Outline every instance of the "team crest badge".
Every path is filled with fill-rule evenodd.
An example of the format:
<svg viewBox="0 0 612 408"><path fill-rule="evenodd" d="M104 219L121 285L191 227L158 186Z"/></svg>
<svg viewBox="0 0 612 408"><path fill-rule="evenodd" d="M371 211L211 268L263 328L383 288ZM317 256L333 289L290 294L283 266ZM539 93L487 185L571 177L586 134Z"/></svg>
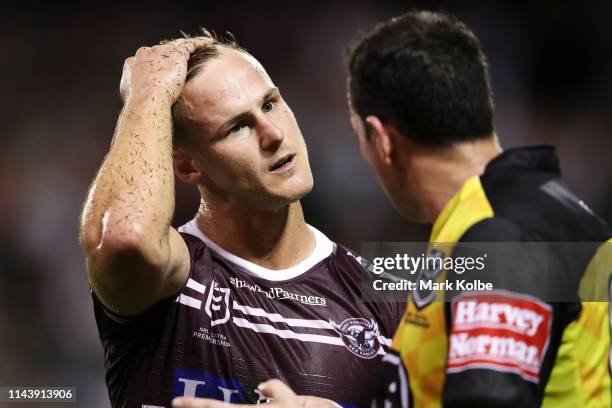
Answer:
<svg viewBox="0 0 612 408"><path fill-rule="evenodd" d="M330 323L333 328L340 336L346 348L354 354L362 358L370 359L377 355L381 347L378 337L380 334L378 324L372 319L369 321L363 318L349 318L338 324L331 320Z"/></svg>

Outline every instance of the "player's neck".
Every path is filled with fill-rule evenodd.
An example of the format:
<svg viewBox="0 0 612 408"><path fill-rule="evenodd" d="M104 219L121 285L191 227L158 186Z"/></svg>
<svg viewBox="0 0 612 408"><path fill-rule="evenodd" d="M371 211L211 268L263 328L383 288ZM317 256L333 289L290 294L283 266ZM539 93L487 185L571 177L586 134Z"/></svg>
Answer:
<svg viewBox="0 0 612 408"><path fill-rule="evenodd" d="M239 257L266 268L275 270L288 268L298 264L309 256L315 248L315 236L305 222L300 202L296 201L275 211L260 211L244 208L239 208L226 203L219 203L203 202L196 217L196 221L199 228L206 236L222 248Z"/></svg>
<svg viewBox="0 0 612 408"><path fill-rule="evenodd" d="M414 177L416 196L420 198L420 205L428 222L433 223L448 203L455 195L469 178L482 175L488 163L502 152L496 137L485 139L458 144L447 150L424 158L419 161Z"/></svg>

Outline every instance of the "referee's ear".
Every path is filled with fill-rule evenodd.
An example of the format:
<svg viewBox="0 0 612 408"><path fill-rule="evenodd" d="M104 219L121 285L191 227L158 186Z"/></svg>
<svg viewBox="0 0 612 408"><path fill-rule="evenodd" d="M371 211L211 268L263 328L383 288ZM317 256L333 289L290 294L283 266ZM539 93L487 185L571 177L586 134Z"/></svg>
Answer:
<svg viewBox="0 0 612 408"><path fill-rule="evenodd" d="M377 157L378 161L387 165L391 165L393 161L393 157L396 149L392 129L383 123L377 116L371 115L368 115L365 120L366 134L368 134L370 143L374 151L373 152Z"/></svg>
<svg viewBox="0 0 612 408"><path fill-rule="evenodd" d="M173 162L174 172L177 178L190 184L198 185L202 175L202 173L199 168L195 165L194 160L190 154L181 148L175 148L173 151Z"/></svg>

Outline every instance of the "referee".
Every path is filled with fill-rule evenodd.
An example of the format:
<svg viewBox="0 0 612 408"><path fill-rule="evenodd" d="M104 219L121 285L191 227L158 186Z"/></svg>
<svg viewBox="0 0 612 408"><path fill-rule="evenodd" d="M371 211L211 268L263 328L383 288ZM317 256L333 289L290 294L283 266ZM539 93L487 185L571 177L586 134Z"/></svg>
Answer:
<svg viewBox="0 0 612 408"><path fill-rule="evenodd" d="M455 17L440 13L421 11L411 12L377 25L350 50L348 59L351 120L358 137L362 155L374 171L387 196L404 219L433 224L430 240L430 255L435 251L456 257L463 242L512 242L519 252L507 249L504 260L486 268L478 277L494 284L494 290L478 292L430 293L413 292L392 344L398 354L387 356L386 372L381 377L376 406L455 407L611 407L609 285L611 233L609 227L580 200L563 180L554 146L535 146L503 150L494 129L492 96L487 64L476 35ZM428 277L439 281L456 277L453 271L436 271ZM549 249L526 253L526 246L545 243ZM586 290L604 286L598 297Z"/></svg>

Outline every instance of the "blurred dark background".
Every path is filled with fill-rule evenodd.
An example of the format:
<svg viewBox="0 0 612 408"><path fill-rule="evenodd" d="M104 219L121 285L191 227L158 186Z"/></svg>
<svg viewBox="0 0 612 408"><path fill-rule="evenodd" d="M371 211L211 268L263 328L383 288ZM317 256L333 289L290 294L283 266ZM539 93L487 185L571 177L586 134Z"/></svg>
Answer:
<svg viewBox="0 0 612 408"><path fill-rule="evenodd" d="M608 222L612 221L612 43L611 1L564 2L539 0L527 2L489 1L434 2L364 1L355 0L316 2L263 1L108 3L96 6L75 2L23 2L0 10L1 55L0 171L0 385L50 385L77 386L78 406L97 408L109 407L103 376L102 350L97 336L82 254L77 243L78 216L88 185L107 150L121 106L118 89L123 61L141 46L178 36L180 30L194 34L201 25L221 33L228 30L264 64L296 115L308 143L316 188L304 202L308 221L337 241L358 250L362 241L425 241L430 227L403 222L393 212L359 154L357 142L349 123L345 98L344 51L357 34L377 22L416 7L450 11L471 25L481 40L490 63L496 104L496 128L504 147L541 143L557 144L565 177L582 198ZM198 195L189 186L178 184L175 226L191 218L197 209Z"/></svg>

